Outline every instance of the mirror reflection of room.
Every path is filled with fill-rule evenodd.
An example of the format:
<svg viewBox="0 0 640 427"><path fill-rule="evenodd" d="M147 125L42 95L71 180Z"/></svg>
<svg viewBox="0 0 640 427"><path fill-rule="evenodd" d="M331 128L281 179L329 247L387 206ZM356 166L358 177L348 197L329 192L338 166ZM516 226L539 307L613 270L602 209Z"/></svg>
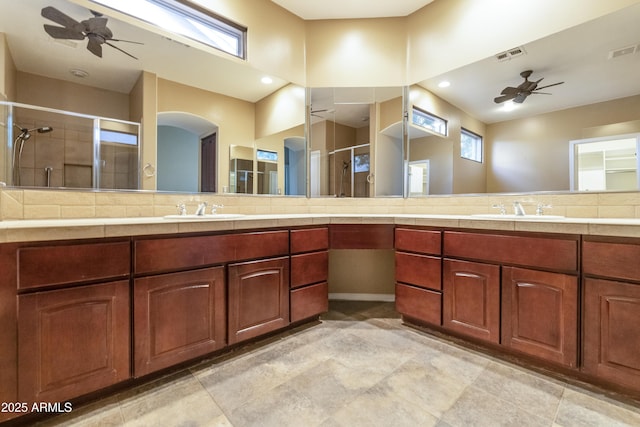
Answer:
<svg viewBox="0 0 640 427"><path fill-rule="evenodd" d="M311 120L310 141L310 184L312 197L328 196L339 197L365 197L402 195L402 87L382 88L363 88L312 88L309 107Z"/></svg>

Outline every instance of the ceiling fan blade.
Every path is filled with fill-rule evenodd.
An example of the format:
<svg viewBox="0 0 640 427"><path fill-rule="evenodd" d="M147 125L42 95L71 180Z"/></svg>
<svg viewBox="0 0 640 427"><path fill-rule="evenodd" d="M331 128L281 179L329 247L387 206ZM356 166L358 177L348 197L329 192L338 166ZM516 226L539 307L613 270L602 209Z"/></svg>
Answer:
<svg viewBox="0 0 640 427"><path fill-rule="evenodd" d="M109 39L110 41L121 42L131 43L133 44L144 45L144 43L135 41L126 40L120 39L115 39L111 38Z"/></svg>
<svg viewBox="0 0 640 427"><path fill-rule="evenodd" d="M519 88L511 87L505 87L501 92L502 95L517 94L520 90Z"/></svg>
<svg viewBox="0 0 640 427"><path fill-rule="evenodd" d="M58 24L68 28L73 28L78 30L82 27L80 23L67 15L61 12L53 7L49 6L41 9L41 16L54 22L58 23Z"/></svg>
<svg viewBox="0 0 640 427"><path fill-rule="evenodd" d="M563 82L560 82L556 83L540 87L536 89L536 91L539 90L554 86L559 85L565 83Z"/></svg>
<svg viewBox="0 0 640 427"><path fill-rule="evenodd" d="M132 55L120 48L106 41L105 40L105 44L116 49L125 54L131 57L132 58L137 60L138 58Z"/></svg>
<svg viewBox="0 0 640 427"><path fill-rule="evenodd" d="M527 98L530 93L519 93L513 100L513 102L518 103L523 103L523 101Z"/></svg>
<svg viewBox="0 0 640 427"><path fill-rule="evenodd" d="M103 33L108 31L110 34L110 30L108 30L107 25L108 19L103 17L94 17L81 22L85 25L87 32Z"/></svg>
<svg viewBox="0 0 640 427"><path fill-rule="evenodd" d="M45 23L44 28L47 34L49 34L52 38L56 39L60 39L83 40L86 36L81 32L71 28L54 26L46 24Z"/></svg>
<svg viewBox="0 0 640 427"><path fill-rule="evenodd" d="M87 45L87 49L92 53L97 56L102 58L102 47L96 36L89 35L89 40Z"/></svg>
<svg viewBox="0 0 640 427"><path fill-rule="evenodd" d="M506 95L505 95L494 98L494 102L496 103L500 103L514 99L517 95L518 94L508 94Z"/></svg>

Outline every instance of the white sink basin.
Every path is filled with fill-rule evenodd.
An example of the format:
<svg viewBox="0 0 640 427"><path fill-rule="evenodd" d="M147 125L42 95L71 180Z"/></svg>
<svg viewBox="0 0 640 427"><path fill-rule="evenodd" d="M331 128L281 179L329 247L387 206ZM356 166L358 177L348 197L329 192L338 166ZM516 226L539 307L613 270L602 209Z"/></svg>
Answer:
<svg viewBox="0 0 640 427"><path fill-rule="evenodd" d="M190 220L226 220L233 219L243 217L243 214L216 214L194 215L196 214L180 215L176 214L174 215L168 215L164 216L165 219Z"/></svg>
<svg viewBox="0 0 640 427"><path fill-rule="evenodd" d="M527 215L503 214L473 214L472 217L483 218L497 219L514 220L553 220L564 219L564 216L556 215Z"/></svg>

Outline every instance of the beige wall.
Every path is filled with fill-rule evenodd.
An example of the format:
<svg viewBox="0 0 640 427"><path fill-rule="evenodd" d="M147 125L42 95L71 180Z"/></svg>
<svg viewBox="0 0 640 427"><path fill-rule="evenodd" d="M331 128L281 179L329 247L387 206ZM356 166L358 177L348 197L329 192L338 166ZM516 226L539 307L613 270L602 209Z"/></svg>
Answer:
<svg viewBox="0 0 640 427"><path fill-rule="evenodd" d="M84 85L18 71L17 75L16 88L16 102L46 107L85 114L124 120L129 120L129 95L118 92L101 89Z"/></svg>
<svg viewBox="0 0 640 427"><path fill-rule="evenodd" d="M260 138L278 133L297 126L304 125L305 121L305 89L301 86L290 84L280 89L256 103L255 112L255 137ZM297 136L304 136L303 134Z"/></svg>
<svg viewBox="0 0 640 427"><path fill-rule="evenodd" d="M637 122L640 118L640 95L589 105L522 119L502 122L488 125L486 133L486 155L489 168L487 175L487 192L549 191L570 190L569 161L569 144L572 140L640 131L637 127ZM636 127L628 125L635 121Z"/></svg>
<svg viewBox="0 0 640 427"><path fill-rule="evenodd" d="M130 114L131 120L141 124L141 146L139 163L140 177L139 181L142 189L147 190L155 190L157 187L157 176L155 172L157 165L157 102L158 92L156 75L148 72L142 72L139 78L131 91L130 98Z"/></svg>
<svg viewBox="0 0 640 427"><path fill-rule="evenodd" d="M176 111L189 113L202 118L218 126L218 155L220 160L218 164L218 187L229 186L229 161L229 146L234 145L253 147L255 139L255 104L245 101L162 79L158 79L158 91L157 112L169 112Z"/></svg>
<svg viewBox="0 0 640 427"><path fill-rule="evenodd" d="M3 100L13 101L15 98L15 90L16 70L11 53L8 46L5 34L0 32L0 99Z"/></svg>
<svg viewBox="0 0 640 427"><path fill-rule="evenodd" d="M461 127L487 138L485 124L469 115L423 88L417 85L412 85L410 92L409 99L410 104L446 120L448 127L448 133L447 137L434 136L412 140L410 150L410 160L413 161L431 158L430 193L435 194L462 193L478 193L485 192L486 173L488 158L482 163L460 158L460 143Z"/></svg>
<svg viewBox="0 0 640 427"><path fill-rule="evenodd" d="M307 87L357 87L380 86L400 86L406 84L406 18L387 18L379 19L315 20L306 22L306 55Z"/></svg>
<svg viewBox="0 0 640 427"><path fill-rule="evenodd" d="M490 0L436 0L408 17L406 24L408 35L408 54L409 60L408 79L410 83L421 81L491 56L503 51L541 38L633 4L638 4L638 0L548 0L526 1Z"/></svg>

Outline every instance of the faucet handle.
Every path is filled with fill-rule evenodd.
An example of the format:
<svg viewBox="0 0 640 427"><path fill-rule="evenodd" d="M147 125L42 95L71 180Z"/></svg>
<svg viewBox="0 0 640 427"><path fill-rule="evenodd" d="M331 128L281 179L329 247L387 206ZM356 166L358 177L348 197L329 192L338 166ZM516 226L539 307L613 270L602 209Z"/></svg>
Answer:
<svg viewBox="0 0 640 427"><path fill-rule="evenodd" d="M186 207L185 203L179 203L176 205L177 211L178 209L178 214L182 216L182 215L186 215Z"/></svg>
<svg viewBox="0 0 640 427"><path fill-rule="evenodd" d="M505 215L506 213L506 209L504 203L500 203L498 204L494 204L493 203L492 208L500 209L500 213L501 215Z"/></svg>
<svg viewBox="0 0 640 427"><path fill-rule="evenodd" d="M212 214L216 214L217 209L222 208L224 208L224 205L220 204L213 204L211 207L211 212Z"/></svg>
<svg viewBox="0 0 640 427"><path fill-rule="evenodd" d="M550 208L554 207L550 204L538 203L536 209L536 215L538 215L540 216L544 214L544 209Z"/></svg>

